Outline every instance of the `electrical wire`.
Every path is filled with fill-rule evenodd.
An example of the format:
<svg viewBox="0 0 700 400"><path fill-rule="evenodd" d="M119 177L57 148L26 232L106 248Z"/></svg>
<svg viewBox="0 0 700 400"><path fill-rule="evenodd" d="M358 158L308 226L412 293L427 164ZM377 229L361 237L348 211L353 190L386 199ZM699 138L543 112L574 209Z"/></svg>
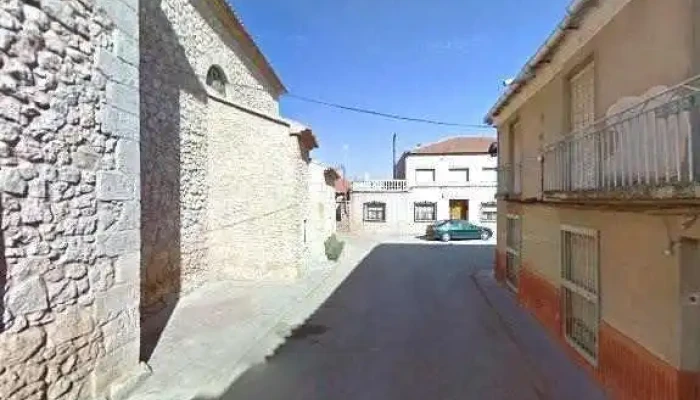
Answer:
<svg viewBox="0 0 700 400"><path fill-rule="evenodd" d="M436 125L444 126L463 127L475 129L492 129L492 126L481 124L472 124L453 122L449 122L431 119L405 116L377 111L369 109L344 105L332 102L319 100L304 96L299 95L292 93L286 93L286 97L305 102L343 110L396 120ZM227 83L230 85L263 91L266 89L260 87L249 85L234 83Z"/></svg>
<svg viewBox="0 0 700 400"><path fill-rule="evenodd" d="M480 124L471 124L448 122L422 118L410 117L386 113L373 110L349 106L318 100L289 93L288 92L287 97L306 102L349 111L382 117L385 118L404 121L446 126L464 127L481 129L492 128L491 126Z"/></svg>

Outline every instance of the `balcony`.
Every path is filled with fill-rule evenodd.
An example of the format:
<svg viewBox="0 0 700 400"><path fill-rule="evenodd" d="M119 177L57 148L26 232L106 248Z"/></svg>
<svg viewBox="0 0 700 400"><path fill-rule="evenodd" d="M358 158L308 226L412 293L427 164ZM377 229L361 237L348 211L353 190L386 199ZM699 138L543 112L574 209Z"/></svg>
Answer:
<svg viewBox="0 0 700 400"><path fill-rule="evenodd" d="M499 166L498 173L497 196L505 198L515 198L519 197L522 191L522 166L519 162L515 164L507 164Z"/></svg>
<svg viewBox="0 0 700 400"><path fill-rule="evenodd" d="M700 120L700 78L696 78L649 98L622 112L606 117L583 130L571 133L564 138L546 147L543 156L543 188L545 197L552 200L580 199L621 200L700 199L698 180L700 176L698 153Z"/></svg>
<svg viewBox="0 0 700 400"><path fill-rule="evenodd" d="M496 187L497 183L494 181L433 181L431 182L416 182L410 187L423 188L459 188L463 187L468 188L491 188Z"/></svg>
<svg viewBox="0 0 700 400"><path fill-rule="evenodd" d="M407 185L405 180L371 180L369 181L357 181L352 183L352 190L356 192L402 192L407 191Z"/></svg>

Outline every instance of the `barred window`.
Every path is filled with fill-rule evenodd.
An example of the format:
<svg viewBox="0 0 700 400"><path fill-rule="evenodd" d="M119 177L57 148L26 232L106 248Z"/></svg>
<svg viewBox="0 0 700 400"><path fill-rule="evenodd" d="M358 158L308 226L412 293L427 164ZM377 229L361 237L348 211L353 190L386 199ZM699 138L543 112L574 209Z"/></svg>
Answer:
<svg viewBox="0 0 700 400"><path fill-rule="evenodd" d="M513 215L508 215L506 223L506 282L513 290L517 290L519 283L520 262L521 242L521 220L519 216Z"/></svg>
<svg viewBox="0 0 700 400"><path fill-rule="evenodd" d="M369 222L386 222L386 204L379 202L364 203L364 221Z"/></svg>
<svg viewBox="0 0 700 400"><path fill-rule="evenodd" d="M497 222L497 206L496 202L482 202L481 205L481 211L480 209L481 214L480 218L482 222Z"/></svg>
<svg viewBox="0 0 700 400"><path fill-rule="evenodd" d="M414 203L414 222L431 222L436 220L436 203L426 202L420 202L418 203Z"/></svg>
<svg viewBox="0 0 700 400"><path fill-rule="evenodd" d="M561 260L562 272L562 285L564 313L564 331L567 342L593 364L597 363L600 315L599 300L599 237L597 231L582 228L563 226L561 230L562 256Z"/></svg>
<svg viewBox="0 0 700 400"><path fill-rule="evenodd" d="M211 66L207 73L206 80L206 84L209 86L222 96L226 96L226 86L227 80L221 68L217 66Z"/></svg>

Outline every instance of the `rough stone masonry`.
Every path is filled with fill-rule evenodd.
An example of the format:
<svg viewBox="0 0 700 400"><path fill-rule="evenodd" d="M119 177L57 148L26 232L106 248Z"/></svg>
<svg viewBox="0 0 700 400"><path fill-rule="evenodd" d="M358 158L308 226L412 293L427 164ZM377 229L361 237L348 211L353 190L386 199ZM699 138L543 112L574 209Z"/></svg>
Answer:
<svg viewBox="0 0 700 400"><path fill-rule="evenodd" d="M0 251L0 399L67 399L91 397L105 391L109 385L138 365L140 234L138 28L138 0L0 0L0 200L2 239Z"/></svg>
<svg viewBox="0 0 700 400"><path fill-rule="evenodd" d="M146 358L144 343L160 333L140 329L145 315L167 309L177 297L206 283L228 279L288 281L296 277L302 265L305 234L304 214L308 207L308 151L316 145L305 128L300 131L279 115L279 98L284 88L224 0L0 0L0 273L0 399L77 399L110 396L139 370L139 357ZM208 83L211 69L219 71L216 90Z"/></svg>

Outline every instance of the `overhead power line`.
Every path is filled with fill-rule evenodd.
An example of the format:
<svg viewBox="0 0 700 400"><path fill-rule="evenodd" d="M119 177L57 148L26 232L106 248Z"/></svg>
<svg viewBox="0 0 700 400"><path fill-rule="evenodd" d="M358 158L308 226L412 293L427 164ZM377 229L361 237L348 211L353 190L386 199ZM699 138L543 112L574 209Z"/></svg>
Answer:
<svg viewBox="0 0 700 400"><path fill-rule="evenodd" d="M367 109L349 106L323 101L288 93L287 97L293 98L302 101L334 108L360 113L382 117L397 120L422 123L437 125L473 128L484 129L493 127L481 124L472 124L448 122L430 119L404 116Z"/></svg>
<svg viewBox="0 0 700 400"><path fill-rule="evenodd" d="M477 129L491 129L491 126L482 124L474 124L450 122L424 118L405 116L368 109L340 104L316 99L287 92L286 96L300 101L353 112L376 116L396 120L421 123L436 125L446 126L463 127ZM228 83L231 85L264 91L264 88L249 85L234 83Z"/></svg>

